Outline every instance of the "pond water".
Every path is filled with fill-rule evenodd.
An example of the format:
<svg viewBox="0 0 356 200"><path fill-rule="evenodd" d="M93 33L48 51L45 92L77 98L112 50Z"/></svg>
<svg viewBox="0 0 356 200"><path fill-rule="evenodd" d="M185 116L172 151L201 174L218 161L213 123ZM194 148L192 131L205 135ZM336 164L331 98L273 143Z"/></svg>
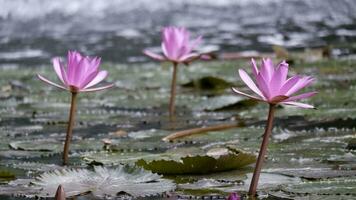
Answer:
<svg viewBox="0 0 356 200"><path fill-rule="evenodd" d="M293 49L331 45L335 48L333 53L337 56L355 54L356 28L356 2L352 0L283 0L223 0L219 1L211 0L168 0L156 2L149 0L139 0L131 1L123 0L113 1L67 0L57 1L35 0L0 0L0 63L22 63L28 65L36 65L46 63L54 56L62 55L69 49L76 49L88 54L102 56L105 61L120 62L143 62L149 60L141 54L143 48L160 46L159 32L163 26L171 25L186 26L196 34L200 34L204 36L205 49L216 50L223 52L233 52L246 50L271 51L271 45L279 45Z"/></svg>

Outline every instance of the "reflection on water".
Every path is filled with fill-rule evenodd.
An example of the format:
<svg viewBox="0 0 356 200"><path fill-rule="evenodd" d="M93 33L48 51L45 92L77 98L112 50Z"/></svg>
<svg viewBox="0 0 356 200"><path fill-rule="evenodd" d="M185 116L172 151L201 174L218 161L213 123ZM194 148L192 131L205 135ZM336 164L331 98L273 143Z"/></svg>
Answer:
<svg viewBox="0 0 356 200"><path fill-rule="evenodd" d="M16 63L37 64L48 63L48 59L56 55L63 55L67 49L77 49L88 54L94 54L102 56L105 61L120 62L135 62L148 60L140 54L143 48L159 45L159 32L162 26L170 25L187 26L195 33L204 35L204 42L209 48L227 52L247 50L271 51L271 45L280 45L290 48L297 48L321 46L331 44L341 49L340 54L351 54L356 53L356 1L350 0L242 0L167 0L163 1L141 0L108 0L102 1L80 0L64 0L58 1L36 0L0 0L0 63Z"/></svg>

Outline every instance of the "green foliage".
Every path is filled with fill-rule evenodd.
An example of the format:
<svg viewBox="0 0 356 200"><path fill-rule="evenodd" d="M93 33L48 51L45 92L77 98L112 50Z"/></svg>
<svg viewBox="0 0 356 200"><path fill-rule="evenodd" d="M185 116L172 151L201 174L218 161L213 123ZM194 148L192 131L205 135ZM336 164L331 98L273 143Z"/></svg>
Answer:
<svg viewBox="0 0 356 200"><path fill-rule="evenodd" d="M176 193L183 196L187 195L193 197L226 196L229 192L238 190L242 193L247 193L252 167L247 164L254 161L244 162L248 166L240 168L244 163L241 157L248 152L257 152L260 144L268 106L231 94L230 85L245 91L249 90L238 77L237 68L249 69L250 65L246 60L228 62L196 62L189 67L179 66L177 96L177 120L173 123L168 120L168 103L171 74L171 65L147 64L103 64L111 72L108 81L116 84L116 88L96 93L80 94L76 122L70 156L72 167L84 167L88 164L117 165L121 163L141 163L145 168L175 175L164 175L178 185ZM314 97L306 100L306 103L314 104L319 110L305 110L284 106L278 107L274 128L259 188L262 194L269 194L269 198L304 199L352 199L355 195L340 190L348 184L351 189L356 189L353 183L345 181L353 178L356 168L354 146L356 115L356 74L354 68L356 64L355 60L322 60L310 63L300 59L295 59L290 68L292 73L296 72L316 76L317 82L310 87L320 93ZM35 73L40 73L53 80L57 80L52 66L32 68L8 66L0 69L0 156L3 174L0 190L1 194L33 196L40 193L41 188L30 183L39 173L63 169L60 164L69 106L69 95L65 92L45 85L35 78ZM225 124L234 122L241 124L241 127L222 131L214 131L178 139L175 143L165 143L160 139L176 131L216 124ZM232 145L233 149L220 151L229 153L218 156L207 155L210 149L225 148ZM309 188L314 188L309 194L303 193ZM233 151L234 147L241 149L239 153ZM123 130L127 135L115 134ZM304 184L303 180L314 180ZM335 186L336 190L326 190Z"/></svg>

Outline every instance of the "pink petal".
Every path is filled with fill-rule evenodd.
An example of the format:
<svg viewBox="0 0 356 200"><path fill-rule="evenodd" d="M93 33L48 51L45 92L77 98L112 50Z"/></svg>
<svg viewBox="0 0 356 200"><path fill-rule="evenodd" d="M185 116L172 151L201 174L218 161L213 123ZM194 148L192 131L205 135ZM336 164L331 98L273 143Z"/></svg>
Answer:
<svg viewBox="0 0 356 200"><path fill-rule="evenodd" d="M75 66L72 67L74 68L72 74L73 72L71 84L74 86L80 87L82 79L84 79L86 74L85 73L86 68L90 68L90 64L87 58L84 58Z"/></svg>
<svg viewBox="0 0 356 200"><path fill-rule="evenodd" d="M67 75L67 80L68 82L66 83L70 83L72 79L71 74L73 74L72 72L73 68L72 66L76 64L75 55L76 52L68 51L67 62L67 71L66 69Z"/></svg>
<svg viewBox="0 0 356 200"><path fill-rule="evenodd" d="M244 70L240 69L239 70L239 74L241 78L249 88L264 99L265 99L265 97L260 90L252 80L250 77Z"/></svg>
<svg viewBox="0 0 356 200"><path fill-rule="evenodd" d="M299 107L309 109L314 109L315 107L311 105L298 102L282 102L282 104L290 105Z"/></svg>
<svg viewBox="0 0 356 200"><path fill-rule="evenodd" d="M176 39L175 28L171 27L169 27L163 29L163 35L162 33L163 38L162 39L163 41L161 47L162 45L162 50L165 56L170 59L173 60L177 58L177 52L179 49L177 48Z"/></svg>
<svg viewBox="0 0 356 200"><path fill-rule="evenodd" d="M52 61L54 69L58 77L63 84L66 84L66 82L64 81L61 68L62 68L61 63L59 58L53 58Z"/></svg>
<svg viewBox="0 0 356 200"><path fill-rule="evenodd" d="M263 101L263 100L259 98L245 93L240 91L233 87L232 86L232 90L236 93L247 97L255 100L262 101Z"/></svg>
<svg viewBox="0 0 356 200"><path fill-rule="evenodd" d="M98 91L106 89L113 87L114 87L114 84L110 84L108 85L96 88L92 88L80 90L82 92L91 92Z"/></svg>
<svg viewBox="0 0 356 200"><path fill-rule="evenodd" d="M188 31L183 27L179 27L177 28L173 28L175 37L174 43L176 44L174 45L177 50L182 48L184 46L188 46L189 39L190 35Z"/></svg>
<svg viewBox="0 0 356 200"><path fill-rule="evenodd" d="M68 54L68 58L67 73L67 83L71 85L77 86L78 84L77 82L80 77L81 74L77 74L79 73L76 71L80 70L80 67L78 66L82 65L82 63L84 58L79 52L75 51L70 52L69 50Z"/></svg>
<svg viewBox="0 0 356 200"><path fill-rule="evenodd" d="M257 76L259 72L258 68L254 59L252 57L251 61L252 65L252 70L255 77L257 77Z"/></svg>
<svg viewBox="0 0 356 200"><path fill-rule="evenodd" d="M298 76L294 76L288 79L283 85L279 91L280 92L278 93L283 95L287 93L301 78L301 77L297 75Z"/></svg>
<svg viewBox="0 0 356 200"><path fill-rule="evenodd" d="M196 53L189 53L191 54L187 54L180 58L179 59L178 61L181 62L186 62L199 57L200 55Z"/></svg>
<svg viewBox="0 0 356 200"><path fill-rule="evenodd" d="M147 50L144 50L143 53L147 56L153 59L161 61L165 61L166 59L162 56L160 55Z"/></svg>
<svg viewBox="0 0 356 200"><path fill-rule="evenodd" d="M311 77L304 77L302 78L289 90L288 91L285 95L287 96L291 96L294 93L305 87L309 86L315 79Z"/></svg>
<svg viewBox="0 0 356 200"><path fill-rule="evenodd" d="M287 80L288 72L289 64L284 60L278 65L278 69L282 71L280 72L282 77L282 81L283 83Z"/></svg>
<svg viewBox="0 0 356 200"><path fill-rule="evenodd" d="M280 88L281 88L286 80L286 79L288 72L288 64L283 61L283 62L279 64L279 65L275 71L269 85L269 88L272 96L279 95Z"/></svg>
<svg viewBox="0 0 356 200"><path fill-rule="evenodd" d="M41 80L49 84L59 88L62 89L66 90L68 89L64 87L51 81L50 81L42 76L38 74L37 73L37 77Z"/></svg>
<svg viewBox="0 0 356 200"><path fill-rule="evenodd" d="M169 44L168 44L164 42L161 43L161 48L164 55L164 56L168 58L171 57L169 52L167 48L169 48Z"/></svg>
<svg viewBox="0 0 356 200"><path fill-rule="evenodd" d="M317 94L319 92L306 92L308 93L304 93L299 95L293 96L289 98L288 97L288 101L293 101L303 99L308 98Z"/></svg>
<svg viewBox="0 0 356 200"><path fill-rule="evenodd" d="M199 45L202 41L202 36L198 36L198 38L191 42L190 46L190 50L196 49L194 48Z"/></svg>
<svg viewBox="0 0 356 200"><path fill-rule="evenodd" d="M82 79L80 86L79 84L79 89L83 89L84 88L97 76L99 72L97 71L93 71L91 74L87 75L87 76L83 81Z"/></svg>
<svg viewBox="0 0 356 200"><path fill-rule="evenodd" d="M100 57L89 58L89 57L85 59L85 63L84 67L85 67L84 73L88 76L88 74L92 74L93 72L98 71L100 65L101 59Z"/></svg>
<svg viewBox="0 0 356 200"><path fill-rule="evenodd" d="M264 99L269 99L271 96L269 89L269 87L261 73L259 73L256 78L257 83L264 97Z"/></svg>
<svg viewBox="0 0 356 200"><path fill-rule="evenodd" d="M274 68L272 60L269 58L265 59L262 59L262 64L261 68L260 73L263 77L266 82L267 86L269 84L271 80L274 73Z"/></svg>
<svg viewBox="0 0 356 200"><path fill-rule="evenodd" d="M100 71L92 81L84 87L85 89L95 85L99 83L103 80L108 76L108 72L104 70L102 71Z"/></svg>
<svg viewBox="0 0 356 200"><path fill-rule="evenodd" d="M189 36L187 36L187 37L183 43L180 48L180 50L178 58L180 58L177 60L182 61L187 60L187 57L192 57L188 54L191 54L191 52L196 45L201 42L201 37L198 37L194 42L193 40L193 44L189 44ZM198 55L197 53L196 55Z"/></svg>

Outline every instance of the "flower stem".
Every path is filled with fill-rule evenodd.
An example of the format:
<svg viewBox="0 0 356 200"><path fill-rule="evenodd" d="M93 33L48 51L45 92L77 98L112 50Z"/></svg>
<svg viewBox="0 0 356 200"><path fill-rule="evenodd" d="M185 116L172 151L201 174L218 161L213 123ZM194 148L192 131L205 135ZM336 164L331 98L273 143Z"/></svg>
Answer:
<svg viewBox="0 0 356 200"><path fill-rule="evenodd" d="M171 121L173 120L175 111L175 103L176 89L176 85L177 69L178 63L174 62L173 63L173 70L171 86L170 102L169 105L169 117Z"/></svg>
<svg viewBox="0 0 356 200"><path fill-rule="evenodd" d="M274 104L270 104L268 117L266 126L265 131L263 136L263 140L261 145L258 157L254 171L249 190L249 193L247 193L251 196L255 196L260 175L262 166L267 149L269 138L271 136L273 124L274 114L275 109L275 105Z"/></svg>
<svg viewBox="0 0 356 200"><path fill-rule="evenodd" d="M63 165L67 165L68 163L68 158L69 148L72 137L72 132L74 124L76 108L77 92L72 92L71 103L70 111L69 115L69 119L68 124L66 138L64 146L63 157Z"/></svg>

